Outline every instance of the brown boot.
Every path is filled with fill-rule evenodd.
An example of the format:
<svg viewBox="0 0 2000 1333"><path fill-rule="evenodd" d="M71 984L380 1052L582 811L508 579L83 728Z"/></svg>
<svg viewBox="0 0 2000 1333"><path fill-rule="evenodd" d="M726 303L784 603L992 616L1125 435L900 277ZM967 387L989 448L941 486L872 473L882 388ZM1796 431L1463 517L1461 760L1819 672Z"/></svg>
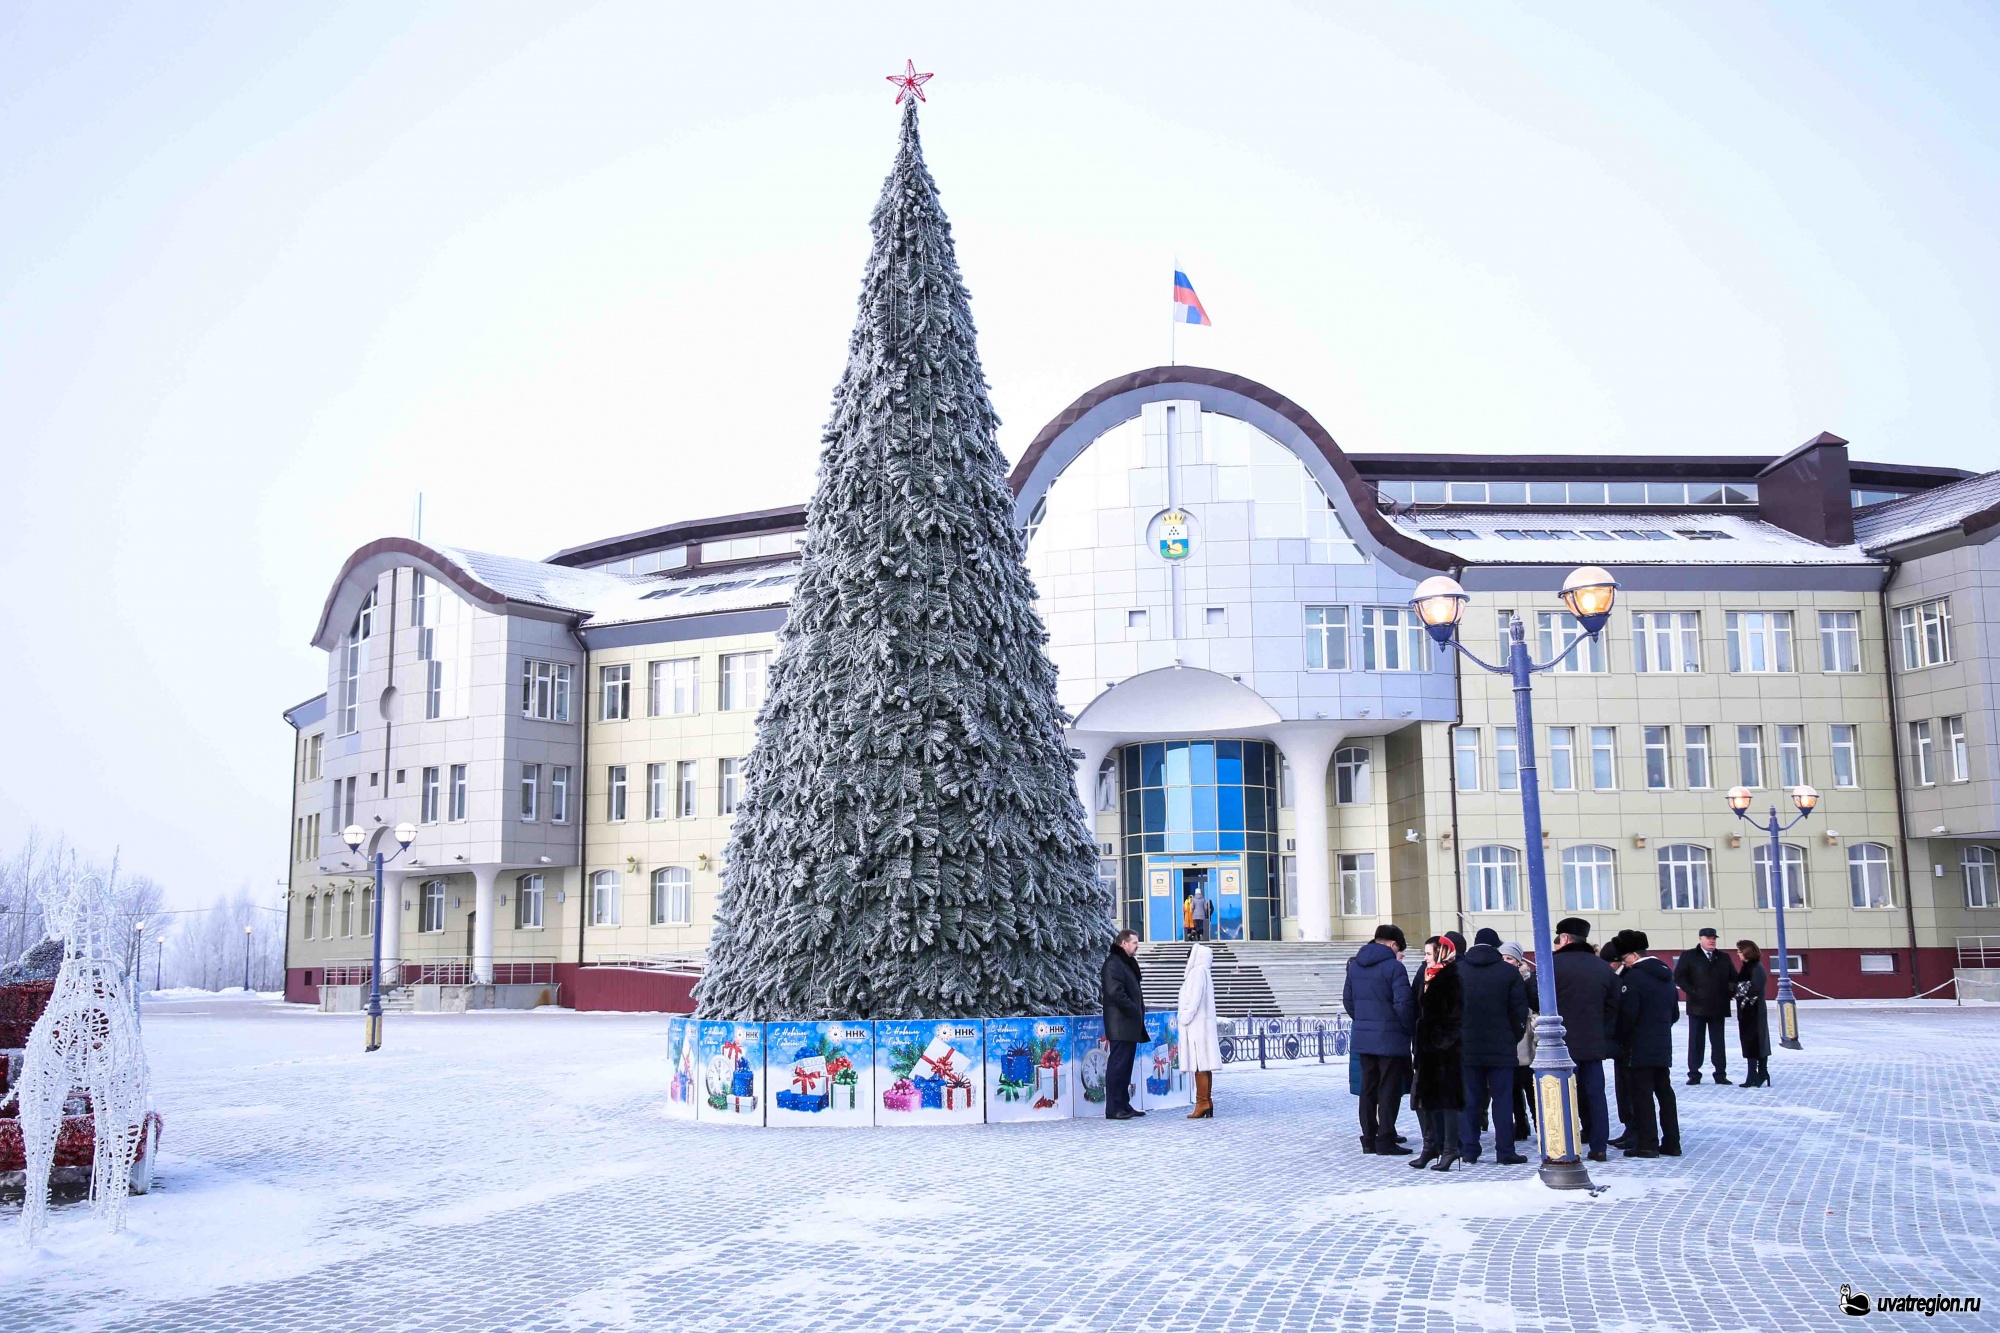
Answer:
<svg viewBox="0 0 2000 1333"><path fill-rule="evenodd" d="M1212 1071L1197 1071L1194 1075L1196 1086L1196 1102L1187 1119L1212 1118L1214 1109L1211 1098L1212 1086Z"/></svg>

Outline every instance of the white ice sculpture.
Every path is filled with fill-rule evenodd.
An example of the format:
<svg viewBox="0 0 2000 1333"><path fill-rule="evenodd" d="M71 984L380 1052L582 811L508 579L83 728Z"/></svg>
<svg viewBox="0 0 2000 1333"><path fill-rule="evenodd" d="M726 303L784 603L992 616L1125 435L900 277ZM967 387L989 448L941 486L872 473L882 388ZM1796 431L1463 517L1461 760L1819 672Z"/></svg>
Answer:
<svg viewBox="0 0 2000 1333"><path fill-rule="evenodd" d="M28 1038L18 1092L20 1124L26 1161L22 1236L33 1244L46 1223L50 1176L66 1101L78 1087L89 1094L94 1128L91 1198L93 1211L116 1231L123 1231L133 1166L144 1130L148 1099L148 1073L136 1018L125 992L123 972L114 948L115 901L107 881L81 869L52 881L41 895L48 931L64 941L64 958L48 1004Z"/></svg>

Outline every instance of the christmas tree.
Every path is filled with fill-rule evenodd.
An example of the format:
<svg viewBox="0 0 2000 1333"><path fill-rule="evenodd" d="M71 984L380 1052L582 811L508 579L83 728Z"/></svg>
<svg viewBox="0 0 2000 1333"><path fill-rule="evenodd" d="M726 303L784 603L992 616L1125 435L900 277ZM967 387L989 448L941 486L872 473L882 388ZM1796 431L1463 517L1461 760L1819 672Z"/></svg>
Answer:
<svg viewBox="0 0 2000 1333"><path fill-rule="evenodd" d="M704 1017L750 1020L945 1017L1093 1012L1113 905L1095 878L1095 847L1085 825L1024 553L949 225L921 152L914 96L904 110L898 153L871 219L873 237L846 368L834 395L798 578L747 768L747 795L735 818L698 1007Z"/></svg>

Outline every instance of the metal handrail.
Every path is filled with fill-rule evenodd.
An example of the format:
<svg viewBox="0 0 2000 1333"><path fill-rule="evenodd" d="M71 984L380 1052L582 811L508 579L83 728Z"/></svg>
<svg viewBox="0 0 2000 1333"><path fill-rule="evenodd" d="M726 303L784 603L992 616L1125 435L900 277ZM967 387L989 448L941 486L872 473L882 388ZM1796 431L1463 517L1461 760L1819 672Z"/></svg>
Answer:
<svg viewBox="0 0 2000 1333"><path fill-rule="evenodd" d="M1957 967L1982 970L2000 969L2000 935L1963 935L1954 937L1958 958Z"/></svg>
<svg viewBox="0 0 2000 1333"><path fill-rule="evenodd" d="M474 964L469 957L403 959L404 977L390 977L391 969L385 971L386 989L401 985L434 985L461 986L474 984ZM549 957L523 960L495 960L492 965L494 984L532 985L554 982L557 960ZM372 981L372 960L329 960L324 966L323 986L367 985ZM414 979L404 979L412 967L416 972Z"/></svg>
<svg viewBox="0 0 2000 1333"><path fill-rule="evenodd" d="M691 950L643 955L619 954L607 954L581 964L586 967L616 967L650 971L697 973L704 969L706 964L705 951Z"/></svg>

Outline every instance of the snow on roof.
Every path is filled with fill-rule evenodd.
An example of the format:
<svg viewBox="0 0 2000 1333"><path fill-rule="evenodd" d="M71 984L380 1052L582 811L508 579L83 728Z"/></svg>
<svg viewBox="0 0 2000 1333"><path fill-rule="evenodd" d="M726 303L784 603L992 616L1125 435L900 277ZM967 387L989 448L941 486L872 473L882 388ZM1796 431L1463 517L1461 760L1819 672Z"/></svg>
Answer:
<svg viewBox="0 0 2000 1333"><path fill-rule="evenodd" d="M1872 551L1887 548L1956 528L1969 516L2000 504L2000 471L1993 471L1871 507L1855 517L1856 538L1860 545Z"/></svg>
<svg viewBox="0 0 2000 1333"><path fill-rule="evenodd" d="M1720 565L1733 564L1873 564L1869 556L1856 545L1824 546L1749 515L1710 510L1667 513L1549 511L1482 507L1475 509L1425 509L1395 515L1394 522L1406 532L1474 564Z"/></svg>
<svg viewBox="0 0 2000 1333"><path fill-rule="evenodd" d="M589 627L670 619L721 612L780 607L787 605L801 566L796 559L745 568L684 573L668 577L648 576L630 580L616 598L599 602L585 625Z"/></svg>
<svg viewBox="0 0 2000 1333"><path fill-rule="evenodd" d="M631 577L593 569L581 569L547 564L539 561L458 548L438 546L433 549L459 565L478 582L514 601L585 614L600 604L621 596L634 581Z"/></svg>

